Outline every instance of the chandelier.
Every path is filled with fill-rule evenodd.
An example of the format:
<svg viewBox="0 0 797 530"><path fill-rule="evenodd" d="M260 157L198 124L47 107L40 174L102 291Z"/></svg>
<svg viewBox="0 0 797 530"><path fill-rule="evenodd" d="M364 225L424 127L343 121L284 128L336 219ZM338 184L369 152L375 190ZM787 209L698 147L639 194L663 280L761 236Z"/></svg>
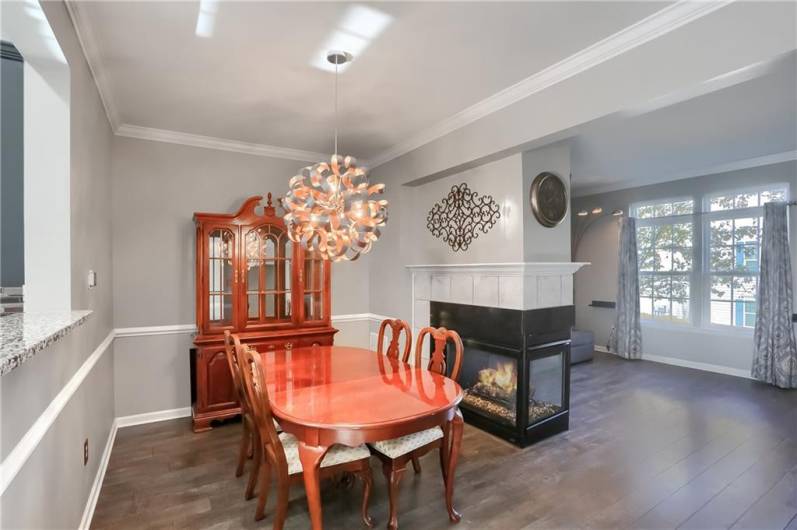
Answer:
<svg viewBox="0 0 797 530"><path fill-rule="evenodd" d="M282 200L289 237L292 241L302 244L306 249L332 261L353 260L370 251L372 245L380 236L379 227L386 223L388 200L373 198L383 193L385 184L369 185L366 167L358 166L355 157L338 155L337 100L338 66L351 60L351 55L345 52L330 51L326 59L335 66L335 113L334 154L329 162L320 162L304 168L289 181L289 191Z"/></svg>

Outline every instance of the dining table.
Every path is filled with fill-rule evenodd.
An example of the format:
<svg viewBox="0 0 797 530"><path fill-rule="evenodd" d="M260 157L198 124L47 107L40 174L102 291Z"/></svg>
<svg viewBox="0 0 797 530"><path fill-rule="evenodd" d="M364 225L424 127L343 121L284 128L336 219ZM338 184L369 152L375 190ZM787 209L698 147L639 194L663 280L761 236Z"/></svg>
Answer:
<svg viewBox="0 0 797 530"><path fill-rule="evenodd" d="M266 352L262 357L272 412L283 430L297 437L310 518L313 530L321 530L323 526L319 474L320 464L330 447L336 443L351 446L399 437L439 425L444 433L441 464L443 473L445 505L451 522L459 522L460 515L453 505L454 477L462 439L463 419L458 406L463 397L462 387L454 380L424 368L362 348L345 346L313 346Z"/></svg>

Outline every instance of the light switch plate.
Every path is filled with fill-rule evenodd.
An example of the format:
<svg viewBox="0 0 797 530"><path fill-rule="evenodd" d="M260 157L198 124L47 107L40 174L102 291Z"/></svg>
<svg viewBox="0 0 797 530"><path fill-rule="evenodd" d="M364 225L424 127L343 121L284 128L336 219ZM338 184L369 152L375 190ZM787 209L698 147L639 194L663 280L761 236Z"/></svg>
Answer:
<svg viewBox="0 0 797 530"><path fill-rule="evenodd" d="M92 288L97 286L97 274L94 270L90 270L88 274L88 287Z"/></svg>

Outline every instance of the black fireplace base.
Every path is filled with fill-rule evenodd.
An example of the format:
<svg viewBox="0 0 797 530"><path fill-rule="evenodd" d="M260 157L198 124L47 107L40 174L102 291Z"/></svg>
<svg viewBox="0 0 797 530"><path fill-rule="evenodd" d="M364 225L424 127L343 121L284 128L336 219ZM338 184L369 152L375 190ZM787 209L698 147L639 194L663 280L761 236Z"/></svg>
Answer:
<svg viewBox="0 0 797 530"><path fill-rule="evenodd" d="M459 407L464 419L467 423L501 438L505 439L513 444L523 448L540 441L565 431L569 430L569 410L564 410L550 417L536 423L521 431L499 423L467 408Z"/></svg>
<svg viewBox="0 0 797 530"><path fill-rule="evenodd" d="M523 447L565 431L569 429L570 359L570 332L574 319L574 306L565 306L528 310L520 310L434 302L430 306L430 321L432 326L457 330L462 339L464 348L458 380L466 395L460 406L464 419L470 424ZM450 347L447 356L452 354Z"/></svg>

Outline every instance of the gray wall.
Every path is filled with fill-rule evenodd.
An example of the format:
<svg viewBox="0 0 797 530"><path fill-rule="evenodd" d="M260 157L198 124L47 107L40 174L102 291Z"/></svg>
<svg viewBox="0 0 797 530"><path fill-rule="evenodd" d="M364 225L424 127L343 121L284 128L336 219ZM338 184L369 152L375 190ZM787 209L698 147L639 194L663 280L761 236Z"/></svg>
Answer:
<svg viewBox="0 0 797 530"><path fill-rule="evenodd" d="M500 160L418 186L404 188L405 196L401 202L409 206L407 228L410 232L411 248L401 252L402 260L405 264L467 263L496 262L520 262L523 257L522 239L523 235L522 209L517 202L522 193L522 162L520 153ZM435 205L447 196L453 186L466 183L470 189L481 196L491 196L499 206L501 217L487 234L479 232L466 251L453 251L445 241L434 236L427 227L427 214Z"/></svg>
<svg viewBox="0 0 797 530"><path fill-rule="evenodd" d="M613 309L588 307L592 300L615 300L617 284L618 223L616 218L607 216L592 224L580 241L574 260L592 263L575 274L576 321L579 328L593 330L596 335L596 345L606 345L615 314ZM797 193L797 161L716 174L576 198L572 206L573 216L578 210L601 206L606 213L618 208L627 213L630 203L661 198L694 196L698 208L700 197L706 193L766 183L789 183L792 197ZM726 333L693 328L681 330L643 324L643 353L715 365L740 370L750 370L752 357L752 333ZM793 234L797 228L797 216L790 215L790 228ZM797 244L791 243L792 262L797 264Z"/></svg>
<svg viewBox="0 0 797 530"><path fill-rule="evenodd" d="M0 164L0 287L21 287L24 283L24 269L23 184L24 151L23 144L23 62L3 57L0 61L0 101L0 114L2 121Z"/></svg>
<svg viewBox="0 0 797 530"><path fill-rule="evenodd" d="M287 180L312 161L304 162L255 156L116 136L112 144L113 206L114 328L194 324L195 320L195 232L192 217L194 212L235 212L247 197L272 192L276 198L287 192ZM115 345L116 379L116 415L121 416L190 406L189 348L192 336L184 334L118 338ZM368 284L369 256L356 261L333 264L333 315L368 312Z"/></svg>
<svg viewBox="0 0 797 530"><path fill-rule="evenodd" d="M66 10L62 3L44 3L43 8L70 66L71 80L71 187L72 303L74 308L94 310L85 324L72 332L63 340L38 353L32 360L2 378L2 448L0 452L5 457L53 398L112 329L112 284L110 228L110 127ZM0 528L75 528L79 524L114 417L113 350L103 355L83 382L0 500L2 507ZM90 267L99 272L100 283L90 291L85 285L85 274ZM90 456L88 465L84 467L81 458L84 438L89 440Z"/></svg>
<svg viewBox="0 0 797 530"><path fill-rule="evenodd" d="M390 202L390 220L371 257L372 269L380 274L371 274L371 312L411 320L411 274L405 266L413 264L433 264L570 261L570 217L555 228L545 228L533 219L528 199L532 181L541 171L550 171L560 176L569 189L570 149L566 140L529 151L510 154L502 158L491 158L483 164L433 179L419 176L406 155L373 171L372 181L386 183L386 197ZM463 182L478 193L491 195L501 206L502 218L489 233L480 235L466 252L454 252L443 242L433 237L425 226L428 209L447 194L451 186Z"/></svg>

